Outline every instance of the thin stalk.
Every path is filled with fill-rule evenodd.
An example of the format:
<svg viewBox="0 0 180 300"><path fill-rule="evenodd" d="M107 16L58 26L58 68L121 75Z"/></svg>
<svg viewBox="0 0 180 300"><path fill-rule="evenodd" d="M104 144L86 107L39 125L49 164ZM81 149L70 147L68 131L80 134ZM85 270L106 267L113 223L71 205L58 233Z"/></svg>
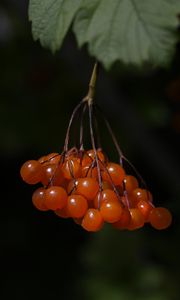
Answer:
<svg viewBox="0 0 180 300"><path fill-rule="evenodd" d="M76 114L80 108L83 103L84 105L84 100L82 100L75 108L72 113L69 123L66 134L64 146L64 152L66 153L68 151L69 141L69 137L72 124L73 121Z"/></svg>

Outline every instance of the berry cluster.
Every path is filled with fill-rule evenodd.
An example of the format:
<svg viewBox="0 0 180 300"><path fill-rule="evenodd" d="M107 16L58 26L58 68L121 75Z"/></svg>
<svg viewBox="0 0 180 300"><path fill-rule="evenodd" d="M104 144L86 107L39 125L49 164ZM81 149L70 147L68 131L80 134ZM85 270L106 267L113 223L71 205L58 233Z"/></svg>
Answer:
<svg viewBox="0 0 180 300"><path fill-rule="evenodd" d="M109 161L106 155L101 149L85 151L81 151L75 148L73 148L66 153L59 154L57 153L52 153L37 160L31 160L24 163L20 172L23 179L26 183L31 184L42 183L43 186L35 190L32 197L32 201L35 207L42 211L50 210L54 211L57 216L64 218L73 218L74 221L82 226L86 231L99 231L103 226L104 222L111 223L114 228L123 229L134 230L144 226L148 221L155 229L166 229L171 223L172 218L171 214L166 208L160 207L154 207L151 193L147 189L139 187L139 183L135 176L125 174L124 168L119 164Z"/></svg>
<svg viewBox="0 0 180 300"><path fill-rule="evenodd" d="M97 73L97 63L93 71L89 86L89 90L87 95L75 108L72 114L67 131L63 150L61 154L57 153L51 153L36 160L32 160L25 162L21 168L21 176L26 183L31 184L41 183L42 185L33 193L32 200L35 207L42 211L50 210L54 211L57 216L64 218L72 218L76 223L81 225L86 231L97 231L101 229L105 222L110 223L115 228L133 230L143 227L145 223L150 223L154 228L159 230L167 228L171 224L172 218L171 213L165 207L154 207L152 196L142 178L133 166L123 154L112 130L109 123L103 115L104 122L119 156L119 164L109 161L108 157L102 150L100 140L96 113L98 109L102 113L98 106L93 103L95 85ZM84 114L88 110L90 136L92 149L85 152L83 137L83 126ZM79 135L79 143L69 149L69 143L70 131L74 121L77 116L80 123L78 127ZM125 161L133 170L137 177L127 174L124 168Z"/></svg>

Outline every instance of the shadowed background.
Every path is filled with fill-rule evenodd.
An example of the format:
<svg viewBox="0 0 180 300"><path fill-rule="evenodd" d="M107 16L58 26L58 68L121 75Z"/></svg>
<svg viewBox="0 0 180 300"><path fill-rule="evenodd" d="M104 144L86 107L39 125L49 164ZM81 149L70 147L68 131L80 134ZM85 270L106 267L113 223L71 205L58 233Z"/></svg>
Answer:
<svg viewBox="0 0 180 300"><path fill-rule="evenodd" d="M32 40L30 25L28 21L27 12L28 1L1 0L0 9L0 126L1 198L1 228L0 243L1 273L3 280L3 287L0 291L0 299L19 299L28 300L38 297L42 299L62 299L135 300L178 300L180 291L179 286L180 265L179 256L180 247L179 240L180 225L179 218L180 209L179 160L180 145L179 140L180 124L180 51L177 46L176 56L169 69L141 73L134 70L114 69L108 74L102 69L100 70L96 96L96 101L102 108L115 131L123 151L138 169L147 183L154 196L155 205L165 206L171 210L174 217L172 226L166 231L158 232L148 226L135 232L121 232L112 229L108 226L99 233L89 234L69 220L62 220L50 213L39 212L32 206L31 197L34 188L23 183L19 175L19 170L24 161L38 158L47 153L61 151L70 114L77 103L85 96L90 75L94 61L88 55L86 49L79 51L73 36L69 34L61 51L54 56ZM117 160L113 145L102 123L101 132L104 148L112 160Z"/></svg>

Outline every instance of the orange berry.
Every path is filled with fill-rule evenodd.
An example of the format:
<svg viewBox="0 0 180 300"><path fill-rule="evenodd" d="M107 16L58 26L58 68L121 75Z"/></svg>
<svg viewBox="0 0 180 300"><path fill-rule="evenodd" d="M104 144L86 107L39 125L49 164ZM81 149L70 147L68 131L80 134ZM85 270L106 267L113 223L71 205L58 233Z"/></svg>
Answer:
<svg viewBox="0 0 180 300"><path fill-rule="evenodd" d="M139 188L137 188L134 190L133 191L131 195L134 200L135 205L136 204L141 200L148 201L148 202L152 202L152 195L148 190Z"/></svg>
<svg viewBox="0 0 180 300"><path fill-rule="evenodd" d="M111 178L114 184L115 185L122 185L122 181L123 181L125 175L125 171L124 170L119 164L114 163L110 162L112 163L108 163L106 167L107 170L104 169L102 173L102 177L104 181L105 180L111 183Z"/></svg>
<svg viewBox="0 0 180 300"><path fill-rule="evenodd" d="M157 207L152 209L149 215L149 221L153 228L160 230L165 229L171 225L172 220L172 216L169 210L163 207Z"/></svg>
<svg viewBox="0 0 180 300"><path fill-rule="evenodd" d="M60 209L64 207L66 207L65 206L67 202L67 196L68 198L66 191L61 187L57 186L53 186L46 189L45 196L45 204L49 209L54 210Z"/></svg>
<svg viewBox="0 0 180 300"><path fill-rule="evenodd" d="M112 202L108 201L110 202L105 202L101 204L100 211L102 216L104 220L105 221L111 223L118 222L116 221L120 220L122 212L122 207L117 201L113 202Z"/></svg>
<svg viewBox="0 0 180 300"><path fill-rule="evenodd" d="M86 178L79 178L78 181L77 185L76 194L78 194L83 196L88 200L93 200L98 192L99 188L99 185L95 178L88 177Z"/></svg>
<svg viewBox="0 0 180 300"><path fill-rule="evenodd" d="M85 215L82 220L82 226L85 230L94 232L98 231L103 227L104 221L102 216L99 210L91 208L92 209L88 209Z"/></svg>
<svg viewBox="0 0 180 300"><path fill-rule="evenodd" d="M131 217L130 222L128 226L129 231L130 230L134 230L140 228L144 226L144 217L140 211L138 211L140 210L136 208L133 208L129 209L129 210Z"/></svg>
<svg viewBox="0 0 180 300"><path fill-rule="evenodd" d="M39 210L43 211L47 211L48 209L45 204L44 201L45 203L45 193L46 189L42 187L41 187L36 190L34 192L32 196L32 202L35 207Z"/></svg>
<svg viewBox="0 0 180 300"><path fill-rule="evenodd" d="M22 178L26 183L31 184L35 184L40 182L44 177L44 173L43 168L40 162L35 160L30 160L26 162L22 165L22 166L20 170L20 174Z"/></svg>
<svg viewBox="0 0 180 300"><path fill-rule="evenodd" d="M72 218L82 218L85 214L88 208L87 200L82 196L80 195L72 195L68 197L67 204L67 210L69 214Z"/></svg>
<svg viewBox="0 0 180 300"><path fill-rule="evenodd" d="M79 160L80 159L73 158L69 158L63 163L62 168L62 170L65 178L69 180L73 178L77 178L81 176L81 166Z"/></svg>
<svg viewBox="0 0 180 300"><path fill-rule="evenodd" d="M69 218L70 217L67 209L67 204L66 206L60 209L55 210L54 212L58 217L65 218Z"/></svg>
<svg viewBox="0 0 180 300"><path fill-rule="evenodd" d="M86 165L87 166L83 166L82 169L82 177L89 177L98 178L98 174L97 167L93 167Z"/></svg>
<svg viewBox="0 0 180 300"><path fill-rule="evenodd" d="M148 202L144 200L140 200L137 205L137 207L144 217L145 221L148 221L149 214L150 212L153 208L153 206L151 202Z"/></svg>
<svg viewBox="0 0 180 300"><path fill-rule="evenodd" d="M120 219L116 222L112 224L113 227L117 229L127 229L131 219L131 216L129 210L126 208L125 207L122 211L122 213Z"/></svg>
<svg viewBox="0 0 180 300"><path fill-rule="evenodd" d="M134 176L130 175L125 175L124 180L126 190L128 193L133 191L134 189L138 188L139 185L137 180Z"/></svg>
<svg viewBox="0 0 180 300"><path fill-rule="evenodd" d="M52 164L57 164L61 161L60 160L61 157L59 153L51 153L47 155L46 158L48 165L49 163Z"/></svg>
<svg viewBox="0 0 180 300"><path fill-rule="evenodd" d="M43 184L48 185L50 182L53 185L61 185L63 183L64 179L64 177L60 167L58 164L46 164L42 166L45 173L45 176L43 180L42 181Z"/></svg>
<svg viewBox="0 0 180 300"><path fill-rule="evenodd" d="M106 189L101 192L99 192L96 196L94 200L94 206L95 208L99 208L99 203L100 205L100 206L105 202L118 202L119 200L116 194L113 190L107 189Z"/></svg>

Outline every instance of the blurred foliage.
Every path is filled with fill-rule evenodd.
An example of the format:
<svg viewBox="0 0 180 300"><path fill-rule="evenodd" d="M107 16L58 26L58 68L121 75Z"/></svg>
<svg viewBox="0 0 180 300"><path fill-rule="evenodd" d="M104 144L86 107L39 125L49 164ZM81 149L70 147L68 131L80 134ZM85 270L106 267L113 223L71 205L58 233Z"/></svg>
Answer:
<svg viewBox="0 0 180 300"><path fill-rule="evenodd" d="M4 0L0 5L0 58L1 62L0 83L0 125L1 181L2 185L1 202L1 228L0 255L2 263L3 285L0 294L1 300L10 299L28 300L37 297L44 299L66 299L145 300L178 300L180 291L179 287L180 265L179 257L180 245L179 241L180 227L179 217L180 213L179 159L180 147L179 141L180 125L180 73L180 51L178 47L173 64L169 70L160 69L151 73L147 71L144 75L122 69L121 73L115 69L108 75L103 69L100 70L96 98L97 102L103 109L116 133L124 152L136 166L147 182L156 204L166 206L172 211L174 218L173 225L166 231L158 232L148 227L135 232L123 232L112 230L109 225L102 231L96 234L88 234L78 226L67 220L62 220L49 213L42 214L33 208L31 202L32 187L24 184L19 177L19 168L24 161L54 151L61 151L68 122L72 109L86 93L93 62L88 56L86 50L78 51L73 37L69 35L66 40L61 52L54 56L32 41L30 26L27 20L27 1ZM100 118L101 132L104 148L113 160L117 159L112 143Z"/></svg>

